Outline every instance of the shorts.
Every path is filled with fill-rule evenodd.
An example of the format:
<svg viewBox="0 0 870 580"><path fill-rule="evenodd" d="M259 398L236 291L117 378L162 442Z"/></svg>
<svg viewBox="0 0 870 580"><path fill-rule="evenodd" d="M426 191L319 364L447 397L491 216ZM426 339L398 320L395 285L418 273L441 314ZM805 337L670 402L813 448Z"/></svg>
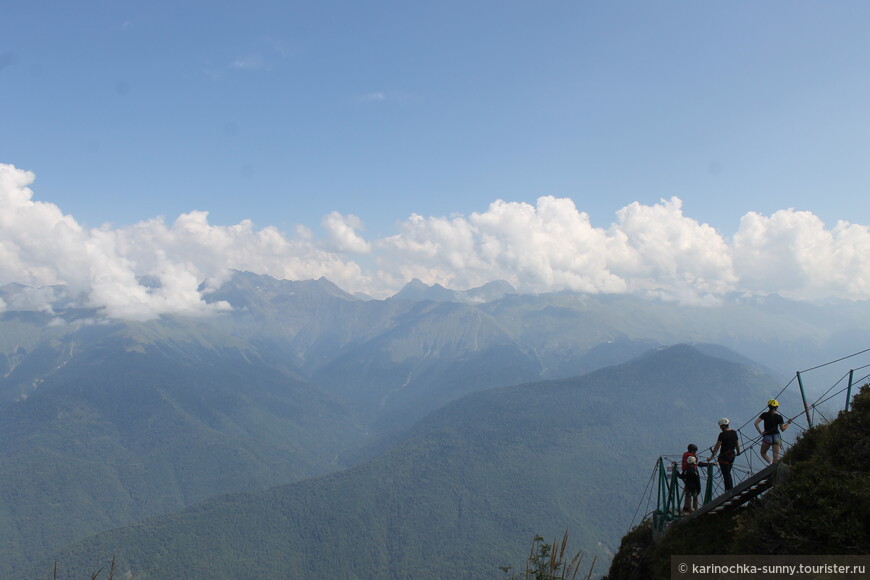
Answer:
<svg viewBox="0 0 870 580"><path fill-rule="evenodd" d="M781 442L781 436L778 432L777 434L764 435L762 438L763 443L771 445L779 445Z"/></svg>

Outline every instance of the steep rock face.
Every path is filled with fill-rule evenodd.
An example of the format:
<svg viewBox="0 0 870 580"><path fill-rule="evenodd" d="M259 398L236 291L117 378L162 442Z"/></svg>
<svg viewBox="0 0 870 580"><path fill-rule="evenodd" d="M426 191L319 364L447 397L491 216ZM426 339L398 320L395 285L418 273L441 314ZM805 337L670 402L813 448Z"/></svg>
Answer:
<svg viewBox="0 0 870 580"><path fill-rule="evenodd" d="M745 508L719 515L704 516L670 528L658 543L654 543L648 523L640 525L623 538L608 575L609 580L647 578L670 579L670 556L675 554L690 555L831 555L866 554L866 546L870 545L870 528L867 524L870 513L870 385L865 385L855 397L851 411L844 411L831 423L818 426L804 433L782 460L788 467L788 474L782 482Z"/></svg>

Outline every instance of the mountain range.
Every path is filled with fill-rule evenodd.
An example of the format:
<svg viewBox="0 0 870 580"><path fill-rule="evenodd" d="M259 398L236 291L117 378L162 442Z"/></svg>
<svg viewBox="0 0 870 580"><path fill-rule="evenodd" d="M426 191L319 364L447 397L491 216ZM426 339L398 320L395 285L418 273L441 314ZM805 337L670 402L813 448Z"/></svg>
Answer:
<svg viewBox="0 0 870 580"><path fill-rule="evenodd" d="M572 293L519 295L505 282L461 292L414 281L393 298L378 300L350 295L327 280L287 281L239 272L207 299L231 304L230 311L199 318L168 316L146 322L109 321L56 289L0 288L7 311L0 313L0 573L5 578L44 562L45 556L92 534L144 520L150 529L191 510L271 493L304 524L298 494L322 497L333 512L311 512L313 520L352 528L344 518L353 513L357 524L375 516L370 510L347 505L347 490L361 490L360 507L386 505L374 491L385 477L406 494L384 492L411 507L432 480L430 517L457 510L454 499L465 497L473 523L460 537L471 544L484 537L490 560L474 564L478 571L505 564L536 531L555 533L544 525L571 526L587 546L613 546L631 489L611 480L600 457L613 446L628 485L636 484L654 445L683 440L695 431L663 431L662 422L699 429L728 407L728 390L740 390L740 405L770 397L785 372L862 347L870 324L870 307L865 303L808 304L775 297L735 297L715 306L687 306L626 296L596 296ZM454 545L445 531L397 508L372 537L389 545L397 534L414 537L424 531L403 522L443 531L426 545ZM677 351L717 369L660 378L649 401L646 364L660 370ZM28 311L26 294L37 291L58 296L51 310ZM411 572L422 557L409 545L405 565L381 552L380 564ZM618 412L603 393L612 389L639 404ZM583 503L577 490L603 487L612 499ZM438 479L441 473L458 473L457 464L480 468L460 482ZM300 523L299 531L355 543L328 526L315 534ZM514 505L517 497L537 497L538 510ZM658 400L678 401L675 415L666 408L652 412ZM595 427L610 417L621 426L614 432ZM506 513L500 525L480 516L492 512ZM446 549L435 559L450 563L457 552ZM589 466L590 480L571 470L576 465ZM660 349L678 343L692 343L692 349ZM424 476L423 460L438 468ZM614 370L620 368L621 378L601 379ZM493 449L504 461L492 466ZM639 440L638 455L625 454Z"/></svg>
<svg viewBox="0 0 870 580"><path fill-rule="evenodd" d="M374 458L346 470L265 490L220 496L179 512L109 531L67 547L28 572L31 576L56 561L63 563L63 578L82 577L94 563L117 554L119 566L143 579L181 577L190 579L255 577L320 578L493 578L502 565L517 565L534 533L556 535L569 528L573 539L604 560L626 530L652 466L651 459L664 451L680 452L688 441L712 445L717 434L716 415L726 409L736 416L753 416L760 398L772 387L770 378L745 366L712 357L686 345L656 350L625 364L602 369L581 377L487 389L450 403L414 425L395 446Z"/></svg>

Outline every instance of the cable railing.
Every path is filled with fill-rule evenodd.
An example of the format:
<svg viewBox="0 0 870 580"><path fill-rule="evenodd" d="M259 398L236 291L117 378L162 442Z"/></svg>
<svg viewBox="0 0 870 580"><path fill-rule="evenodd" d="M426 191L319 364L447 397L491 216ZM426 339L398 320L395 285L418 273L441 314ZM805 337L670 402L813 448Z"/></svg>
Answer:
<svg viewBox="0 0 870 580"><path fill-rule="evenodd" d="M682 458L682 454L664 454L658 458L634 514L629 529L633 529L639 513L644 513L641 522L652 518L654 532L663 533L668 524L686 515L682 510L685 500L685 491L680 483L676 463ZM870 372L860 372L870 368L870 363L850 369L812 402L807 399L804 377L807 373L869 353L870 348L798 372L773 398L778 399L796 382L799 388L803 409L792 417L783 417L789 426L794 426L802 433L812 428L819 418L824 422L832 420L824 412L830 412L826 404L845 394L844 410L848 412L854 388L870 380ZM750 423L756 422L765 408L734 430L738 433L739 452L732 466L732 482L734 489L755 477L768 477L768 473L760 473L781 457L793 445L787 438L781 441L777 458L761 455L762 434L743 432ZM702 505L707 504L717 497L724 497L725 491L721 470L713 468L716 461L699 463L707 469L700 470L705 476L701 486L705 491ZM650 510L654 487L656 487L656 509ZM713 446L706 449L712 454ZM646 508L640 510L646 500ZM751 498L761 492L755 491ZM657 486L652 486L657 477ZM765 449L768 454L773 449Z"/></svg>

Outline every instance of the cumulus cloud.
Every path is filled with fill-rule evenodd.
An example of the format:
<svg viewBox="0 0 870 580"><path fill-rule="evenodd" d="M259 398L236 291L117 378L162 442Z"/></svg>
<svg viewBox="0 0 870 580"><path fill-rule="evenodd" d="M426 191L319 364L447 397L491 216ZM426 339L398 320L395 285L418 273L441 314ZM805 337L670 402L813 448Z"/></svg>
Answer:
<svg viewBox="0 0 870 580"><path fill-rule="evenodd" d="M379 241L381 267L398 270L401 278L415 277L453 287L471 287L496 279L508 279L519 291L538 292L566 289L594 293L643 293L687 301L702 301L708 296L732 290L735 280L728 245L712 228L682 215L680 199L674 198L652 207L633 204L618 212L618 222L606 229L592 227L587 214L578 210L572 200L547 196L539 199L536 205L499 201L492 203L486 212L448 219L414 216L403 225L401 234Z"/></svg>
<svg viewBox="0 0 870 580"><path fill-rule="evenodd" d="M5 300L0 299L0 312L7 307L7 300L9 309L20 311L40 311L48 313L53 313L53 304L62 299L63 292L56 287L46 286L41 287L19 286L6 293Z"/></svg>
<svg viewBox="0 0 870 580"><path fill-rule="evenodd" d="M483 212L445 217L409 216L392 236L366 241L361 219L334 211L322 219L323 237L302 225L289 234L245 220L233 226L210 225L207 212L191 211L170 222L158 217L128 227L87 229L52 203L34 201L30 187L36 176L13 166L0 164L0 286L16 281L32 288L4 295L0 309L51 310L61 287L67 299L100 310L105 317L144 320L165 314L205 315L228 308L228 304L209 302L207 294L227 280L233 270L244 270L285 279L327 278L347 290L385 298L413 278L462 290L503 278L525 293L570 290L593 293L630 293L695 304L715 303L725 293L781 294L800 299L834 296L852 299L870 299L870 231L867 226L840 222L830 230L812 213L787 209L768 216L748 212L732 240L724 239L715 229L684 215L680 199L675 197L650 206L633 203L617 212L615 221L607 228L595 227L570 199L545 196L533 204L496 200Z"/></svg>
<svg viewBox="0 0 870 580"><path fill-rule="evenodd" d="M808 299L835 296L851 299L870 299L870 229L866 226L839 221L830 231L817 216L809 212L789 209L778 211L768 218L752 211L742 218L739 231L734 237L733 250L742 290L759 293L780 293L784 295Z"/></svg>
<svg viewBox="0 0 870 580"><path fill-rule="evenodd" d="M611 265L614 271L628 282L629 291L640 291L675 297L688 301L721 294L732 290L737 282L729 248L724 239L711 227L683 215L681 201L676 197L651 207L633 203L617 212L619 221L608 231L614 241Z"/></svg>
<svg viewBox="0 0 870 580"><path fill-rule="evenodd" d="M356 231L362 229L362 222L356 215L349 215L345 216L337 212L333 211L323 219L322 225L327 234L331 247L336 251L340 252L364 254L370 251L371 245Z"/></svg>
<svg viewBox="0 0 870 580"><path fill-rule="evenodd" d="M184 267L184 262L160 260L158 248L153 248L149 254L156 256L146 264L138 260L137 251L124 242L128 232L104 228L87 231L54 204L32 201L32 192L27 186L33 181L34 175L7 165L0 165L0 283L18 282L35 287L61 285L66 287L69 295L83 296L83 305L104 309L106 314L112 317L143 320L165 313L181 312L195 314L228 307L224 304L207 304L198 293L197 271ZM29 302L31 309L46 310L53 296L49 293L21 293ZM147 288L139 283L138 276L150 276L159 282L158 288Z"/></svg>

